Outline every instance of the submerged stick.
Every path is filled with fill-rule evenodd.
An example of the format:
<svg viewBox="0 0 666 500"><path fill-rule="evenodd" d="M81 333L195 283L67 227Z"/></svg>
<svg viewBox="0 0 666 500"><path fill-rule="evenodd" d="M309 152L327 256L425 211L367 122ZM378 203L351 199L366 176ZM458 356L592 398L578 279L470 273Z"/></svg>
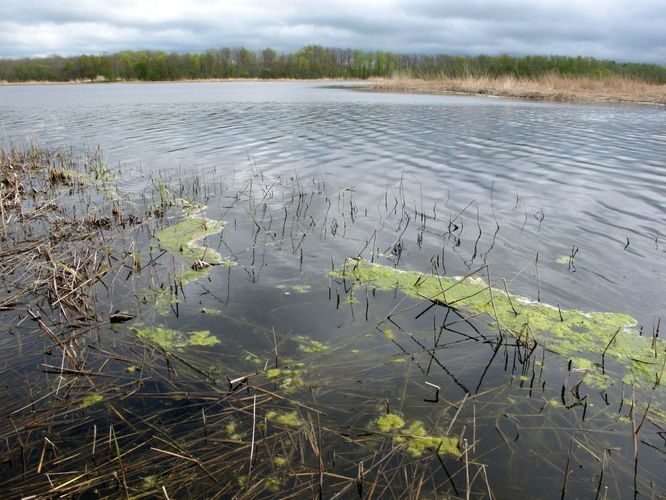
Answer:
<svg viewBox="0 0 666 500"><path fill-rule="evenodd" d="M253 466L254 455L255 443L256 421L256 393L253 397L253 420L252 431L251 450L250 457L249 470L248 474L251 474Z"/></svg>

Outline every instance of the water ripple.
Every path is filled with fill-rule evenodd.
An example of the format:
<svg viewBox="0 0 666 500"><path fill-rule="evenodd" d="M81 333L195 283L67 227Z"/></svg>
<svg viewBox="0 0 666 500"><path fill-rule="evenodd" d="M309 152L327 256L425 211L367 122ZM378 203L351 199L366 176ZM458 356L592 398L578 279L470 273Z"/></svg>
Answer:
<svg viewBox="0 0 666 500"><path fill-rule="evenodd" d="M342 186L353 185L358 192L378 201L387 187L398 185L406 174L417 180L405 188L410 199L456 211L474 199L484 206L479 219L482 224L494 225L488 205L491 185L502 230L496 252L502 271L518 273L537 251L553 255L565 254L572 245L580 246L579 273L604 278L597 282L607 296L647 311L666 308L652 297L666 276L663 251L658 248L659 235L666 235L666 114L663 109L621 105L572 105L452 96L381 94L326 88L308 83L265 83L95 86L0 87L0 141L19 143L35 138L50 144L101 145L110 160L150 170L197 165L216 165L223 176L251 160L271 175L325 176ZM621 283L633 290L648 289L629 300L617 286ZM534 213L546 215L539 225ZM632 244L623 251L628 238ZM586 299L584 291L577 298Z"/></svg>

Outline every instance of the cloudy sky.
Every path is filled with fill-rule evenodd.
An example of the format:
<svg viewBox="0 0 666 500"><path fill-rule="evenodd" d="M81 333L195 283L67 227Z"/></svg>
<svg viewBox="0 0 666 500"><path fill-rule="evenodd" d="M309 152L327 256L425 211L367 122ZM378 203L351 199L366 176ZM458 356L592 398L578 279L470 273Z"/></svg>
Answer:
<svg viewBox="0 0 666 500"><path fill-rule="evenodd" d="M547 54L582 55L625 61L666 63L666 6L662 0L271 0L60 0L0 0L0 57L12 57L113 52L126 49L157 49L171 51L198 51L210 48L243 46L254 49L272 47L280 51L291 51L308 44L421 53L482 54Z"/></svg>

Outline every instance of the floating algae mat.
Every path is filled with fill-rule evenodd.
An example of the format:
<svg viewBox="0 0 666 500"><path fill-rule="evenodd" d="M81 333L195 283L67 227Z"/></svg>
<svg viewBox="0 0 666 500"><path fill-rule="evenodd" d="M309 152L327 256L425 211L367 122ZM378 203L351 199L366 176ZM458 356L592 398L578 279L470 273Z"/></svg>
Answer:
<svg viewBox="0 0 666 500"><path fill-rule="evenodd" d="M220 254L214 250L203 246L200 243L205 237L219 233L224 227L224 221L217 221L207 218L194 215L185 219L162 230L158 234L158 238L162 247L166 250L175 253L180 253L186 259L194 261L202 261L214 264L221 264L224 262Z"/></svg>
<svg viewBox="0 0 666 500"><path fill-rule="evenodd" d="M524 343L538 341L551 351L572 358L572 367L587 371L586 382L592 386L602 389L612 384L612 379L603 373L604 362L611 359L626 370L623 382L650 389L660 380L666 360L663 343L657 338L649 338L638 335L635 318L625 314L602 312L584 312L576 310L562 310L556 307L509 294L505 291L491 287L481 278L477 276L454 278L401 270L360 259L349 259L343 269L331 273L333 277L357 282L379 290L388 291L397 289L410 296L447 305L464 311L470 315L484 315L488 318L489 326L510 333ZM394 333L390 331L384 333L389 339Z"/></svg>
<svg viewBox="0 0 666 500"><path fill-rule="evenodd" d="M216 266L228 267L237 265L234 261L226 260L214 249L205 246L201 243L206 237L221 233L224 227L224 222L210 219L200 215L204 207L199 207L195 210L190 212L188 216L176 223L160 230L157 235L161 248L175 255L181 261L182 267L173 278L182 287L208 275L212 268ZM144 299L154 304L158 313L168 314L169 306L178 301L168 288L161 289L153 287L143 290L142 295Z"/></svg>
<svg viewBox="0 0 666 500"><path fill-rule="evenodd" d="M140 323L130 327L130 331L134 332L138 338L160 347L166 351L181 350L189 346L210 346L218 344L220 341L207 330L187 332L183 332L161 326L147 326Z"/></svg>
<svg viewBox="0 0 666 500"><path fill-rule="evenodd" d="M395 443L404 446L407 453L413 457L420 457L427 451L436 452L456 457L460 455L458 438L452 437L429 435L421 421L417 420L411 421L408 426L402 417L396 414L386 414L377 418L372 427L373 431L392 436Z"/></svg>

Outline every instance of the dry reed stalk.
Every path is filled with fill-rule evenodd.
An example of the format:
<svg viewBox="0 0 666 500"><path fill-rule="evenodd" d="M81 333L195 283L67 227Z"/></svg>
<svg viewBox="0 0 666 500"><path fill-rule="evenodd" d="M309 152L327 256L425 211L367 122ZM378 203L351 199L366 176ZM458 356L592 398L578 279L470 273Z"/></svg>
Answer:
<svg viewBox="0 0 666 500"><path fill-rule="evenodd" d="M666 105L666 85L651 84L624 77L611 77L600 79L585 77L569 77L550 74L535 78L520 78L513 76L496 77L484 76L475 77L471 76L454 78L445 76L421 79L400 75L390 78L372 80L371 89L376 90L419 92L476 94L562 101L605 101L650 103Z"/></svg>

